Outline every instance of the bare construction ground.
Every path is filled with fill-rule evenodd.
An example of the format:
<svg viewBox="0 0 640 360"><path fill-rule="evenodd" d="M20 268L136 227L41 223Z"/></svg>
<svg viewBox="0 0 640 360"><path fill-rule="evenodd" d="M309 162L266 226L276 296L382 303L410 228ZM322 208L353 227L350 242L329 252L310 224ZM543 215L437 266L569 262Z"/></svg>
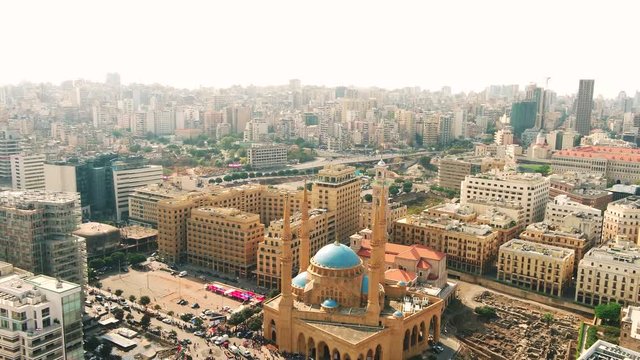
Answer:
<svg viewBox="0 0 640 360"><path fill-rule="evenodd" d="M465 346L465 351L460 354L459 358L464 359L567 359L573 352L578 334L578 330L582 317L561 311L556 311L489 291L485 291L473 297L474 303L495 309L497 317L487 320L479 319L473 312L473 308L461 306L451 320L451 324L455 326L457 335Z"/></svg>

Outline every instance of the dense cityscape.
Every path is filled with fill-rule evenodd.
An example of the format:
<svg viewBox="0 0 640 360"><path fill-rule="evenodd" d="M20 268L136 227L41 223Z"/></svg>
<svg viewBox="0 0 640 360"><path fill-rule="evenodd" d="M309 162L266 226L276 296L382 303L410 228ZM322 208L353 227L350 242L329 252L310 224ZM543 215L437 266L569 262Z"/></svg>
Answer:
<svg viewBox="0 0 640 360"><path fill-rule="evenodd" d="M104 82L73 80L58 85L28 82L0 87L0 271L2 356L7 359L220 359L224 358L291 359L640 359L640 291L640 237L640 93L609 99L594 95L596 80L578 80L575 95L561 95L541 85L492 85L477 93L453 93L449 86L433 92L414 87L397 89L313 86L294 79L281 86L183 90L159 85L123 84L118 73L108 73Z"/></svg>
<svg viewBox="0 0 640 360"><path fill-rule="evenodd" d="M633 43L640 3L538 0L534 3L491 0L406 1L322 0L151 1L7 0L0 3L3 31L0 61L0 360L640 360L640 80Z"/></svg>

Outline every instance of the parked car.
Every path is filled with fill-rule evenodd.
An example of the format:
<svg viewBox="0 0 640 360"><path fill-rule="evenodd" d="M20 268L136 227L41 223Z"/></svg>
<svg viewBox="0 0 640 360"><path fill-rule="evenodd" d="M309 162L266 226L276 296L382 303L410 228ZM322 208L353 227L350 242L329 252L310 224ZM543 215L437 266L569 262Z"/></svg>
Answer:
<svg viewBox="0 0 640 360"><path fill-rule="evenodd" d="M191 306L192 309L196 309L200 307L198 303L193 303Z"/></svg>
<svg viewBox="0 0 640 360"><path fill-rule="evenodd" d="M166 324L171 324L172 322L170 318L166 318L161 321Z"/></svg>
<svg viewBox="0 0 640 360"><path fill-rule="evenodd" d="M237 346L233 345L230 345L229 347L229 351L233 354L240 355L240 350Z"/></svg>

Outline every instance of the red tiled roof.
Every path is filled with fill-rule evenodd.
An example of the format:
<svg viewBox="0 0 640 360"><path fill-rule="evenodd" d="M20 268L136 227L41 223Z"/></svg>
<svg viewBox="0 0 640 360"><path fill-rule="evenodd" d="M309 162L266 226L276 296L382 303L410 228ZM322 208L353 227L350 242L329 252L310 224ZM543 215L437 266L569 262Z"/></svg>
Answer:
<svg viewBox="0 0 640 360"><path fill-rule="evenodd" d="M418 260L422 258L426 259L441 260L446 256L444 253L431 249L423 245L416 244L407 246L399 244L386 243L385 248L385 253L390 254L397 255L404 259ZM361 246L361 250L364 249L371 250L370 240L362 240Z"/></svg>
<svg viewBox="0 0 640 360"><path fill-rule="evenodd" d="M404 271L406 270L394 269L390 269L385 272L385 279L397 282L403 281L409 283L407 282L412 282L416 280L417 278L416 274L412 272Z"/></svg>
<svg viewBox="0 0 640 360"><path fill-rule="evenodd" d="M555 157L567 157L590 158L596 158L612 160L619 160L629 162L640 162L640 149L634 148L606 147L608 146L583 146L575 148L557 151L552 155Z"/></svg>
<svg viewBox="0 0 640 360"><path fill-rule="evenodd" d="M430 269L431 267L431 265L427 262L424 260L422 259L418 262L417 267L417 268L424 269Z"/></svg>
<svg viewBox="0 0 640 360"><path fill-rule="evenodd" d="M371 250L370 249L362 248L356 253L360 257L370 258L371 254Z"/></svg>

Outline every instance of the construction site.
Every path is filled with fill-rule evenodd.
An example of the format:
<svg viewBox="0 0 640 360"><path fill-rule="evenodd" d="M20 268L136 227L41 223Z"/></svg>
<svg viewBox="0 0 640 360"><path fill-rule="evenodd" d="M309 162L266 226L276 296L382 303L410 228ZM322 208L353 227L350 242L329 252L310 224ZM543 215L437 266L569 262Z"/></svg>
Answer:
<svg viewBox="0 0 640 360"><path fill-rule="evenodd" d="M455 327L458 338L463 348L456 358L465 359L549 359L566 359L573 358L580 324L583 319L579 316L564 312L556 311L488 291L484 291L474 297L473 301L480 307L488 308L490 315L485 317L471 314L474 309L461 305L461 311L451 319L451 325Z"/></svg>

